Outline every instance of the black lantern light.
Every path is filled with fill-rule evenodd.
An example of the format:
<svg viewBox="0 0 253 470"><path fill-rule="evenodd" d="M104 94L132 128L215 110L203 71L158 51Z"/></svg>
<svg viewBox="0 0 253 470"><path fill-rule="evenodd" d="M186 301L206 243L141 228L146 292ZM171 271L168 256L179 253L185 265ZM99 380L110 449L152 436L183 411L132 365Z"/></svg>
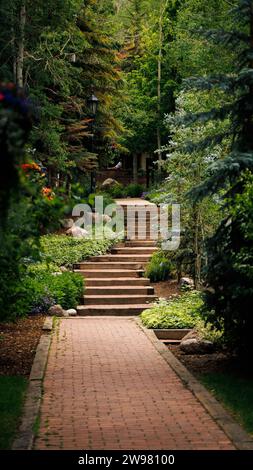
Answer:
<svg viewBox="0 0 253 470"><path fill-rule="evenodd" d="M93 94L88 98L87 103L92 115L95 116L97 113L99 101L97 97Z"/></svg>

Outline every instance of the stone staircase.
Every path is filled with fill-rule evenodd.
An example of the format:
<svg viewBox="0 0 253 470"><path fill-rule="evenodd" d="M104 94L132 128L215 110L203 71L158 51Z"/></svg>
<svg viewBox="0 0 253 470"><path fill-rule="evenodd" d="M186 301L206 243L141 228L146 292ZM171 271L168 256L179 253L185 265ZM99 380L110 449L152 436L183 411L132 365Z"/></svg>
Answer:
<svg viewBox="0 0 253 470"><path fill-rule="evenodd" d="M146 240L137 240L138 231L135 229L135 238L118 244L109 254L94 257L87 261L79 263L76 267L75 271L84 276L86 289L82 305L77 307L78 315L87 316L103 315L118 316L126 316L137 315L150 306L156 299L154 293L154 289L150 284L150 280L144 277L146 265L156 250L156 241L150 239L149 228L151 222L147 220L146 224L147 232ZM133 217L132 221L136 222L135 217Z"/></svg>

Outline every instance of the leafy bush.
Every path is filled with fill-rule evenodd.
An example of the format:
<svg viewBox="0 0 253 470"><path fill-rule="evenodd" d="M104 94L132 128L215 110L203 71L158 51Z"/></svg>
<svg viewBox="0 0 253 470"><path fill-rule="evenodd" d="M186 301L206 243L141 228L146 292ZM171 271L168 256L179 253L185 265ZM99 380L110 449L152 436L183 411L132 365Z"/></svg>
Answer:
<svg viewBox="0 0 253 470"><path fill-rule="evenodd" d="M204 320L200 319L199 319L195 325L195 329L203 340L207 340L212 342L215 343L222 343L223 341L223 331L219 331L213 328L213 326L209 323L206 324Z"/></svg>
<svg viewBox="0 0 253 470"><path fill-rule="evenodd" d="M193 291L182 296L170 301L160 300L151 308L144 311L141 315L142 323L148 328L178 328L176 329L192 328L196 325L200 318L200 310L203 304L202 295L198 291Z"/></svg>
<svg viewBox="0 0 253 470"><path fill-rule="evenodd" d="M79 239L71 237L67 237L66 235L48 235L41 238L42 254L42 258L46 261L51 262L58 266L71 266L92 256L99 255L106 253L114 243L114 240L104 239Z"/></svg>
<svg viewBox="0 0 253 470"><path fill-rule="evenodd" d="M114 198L118 198L125 197L125 189L123 185L119 183L120 184L115 185L109 190L109 194Z"/></svg>
<svg viewBox="0 0 253 470"><path fill-rule="evenodd" d="M66 309L71 308L75 308L80 301L80 299L84 292L84 281L82 276L71 272L58 273L54 273L49 269L38 266L24 276L16 292L15 312L19 317L28 314L33 314L46 313L47 311L52 305L59 304Z"/></svg>
<svg viewBox="0 0 253 470"><path fill-rule="evenodd" d="M103 198L103 212L107 206L112 204L116 202L114 200L112 196L112 195L104 191L103 191L95 193L91 194L90 194L86 202L86 204L88 204L93 208L95 208L95 197L100 196L104 197ZM98 209L97 212L99 212Z"/></svg>
<svg viewBox="0 0 253 470"><path fill-rule="evenodd" d="M151 259L146 268L146 270L145 274L152 282L156 282L163 281L169 279L170 276L172 272L173 268L172 262L170 261L162 251L159 251L154 253Z"/></svg>
<svg viewBox="0 0 253 470"><path fill-rule="evenodd" d="M142 196L144 189L144 188L142 185L134 183L131 183L133 184L129 184L125 189L124 192L127 197L137 198Z"/></svg>

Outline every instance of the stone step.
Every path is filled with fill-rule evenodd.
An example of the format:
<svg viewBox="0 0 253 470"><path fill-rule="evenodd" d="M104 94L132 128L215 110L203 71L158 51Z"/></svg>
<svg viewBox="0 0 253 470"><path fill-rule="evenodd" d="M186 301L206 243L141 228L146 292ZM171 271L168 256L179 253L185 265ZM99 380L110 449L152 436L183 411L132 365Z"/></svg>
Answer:
<svg viewBox="0 0 253 470"><path fill-rule="evenodd" d="M77 307L77 311L78 315L85 316L134 316L139 315L146 309L151 307L151 304L135 304L137 305L130 304L125 305L114 305L116 306L108 305L85 305Z"/></svg>
<svg viewBox="0 0 253 470"><path fill-rule="evenodd" d="M139 233L131 234L125 233L126 241L138 241L142 243L146 241L152 241L154 240L154 236L153 233L151 238L151 234L139 234L141 235L137 234ZM159 237L158 238L159 240Z"/></svg>
<svg viewBox="0 0 253 470"><path fill-rule="evenodd" d="M164 344L169 345L180 345L181 341L181 340L168 339L166 340L161 340Z"/></svg>
<svg viewBox="0 0 253 470"><path fill-rule="evenodd" d="M152 234L153 239L155 237L159 238L158 237L161 233L159 229L155 228L151 230L152 229L146 228L137 228L133 229L128 227L129 228L125 228L125 234L129 236L130 235L135 235L135 236L140 234L141 238L145 239L147 235L150 238Z"/></svg>
<svg viewBox="0 0 253 470"><path fill-rule="evenodd" d="M129 247L157 247L157 241L151 240L126 240L125 243L122 244L122 246Z"/></svg>
<svg viewBox="0 0 253 470"><path fill-rule="evenodd" d="M131 286L135 286L135 288L146 286L150 286L150 281L148 278L140 277L117 277L117 280L114 278L107 277L103 278L99 277L93 278L95 277L90 277L85 280L85 286L88 287L92 287L96 288L97 286L101 287L105 289L112 286L113 288L117 285L118 287L121 286L124 288L126 285L130 287Z"/></svg>
<svg viewBox="0 0 253 470"><path fill-rule="evenodd" d="M117 247L113 249L112 249L111 253L113 254L120 255L133 255L131 256L142 254L147 255L151 255L156 251L159 249L155 247L144 247L140 246L138 247Z"/></svg>
<svg viewBox="0 0 253 470"><path fill-rule="evenodd" d="M123 254L110 254L94 257L89 261L86 262L91 262L102 263L106 262L115 263L115 262L126 263L124 262L133 263L146 262L150 260L152 253L144 254L137 254L135 253L131 254L127 254L121 253ZM79 263L82 264L84 263Z"/></svg>
<svg viewBox="0 0 253 470"><path fill-rule="evenodd" d="M145 272L141 269L137 270L117 269L109 269L105 270L99 269L98 265L96 269L85 269L75 270L73 271L82 275L87 278L129 278L137 278L141 277L144 273Z"/></svg>
<svg viewBox="0 0 253 470"><path fill-rule="evenodd" d="M127 295L125 296L132 295L154 295L154 287L150 286L135 285L136 283L136 279L133 286L125 285L115 285L115 278L113 281L113 285L109 285L95 286L90 286L86 284L85 291L86 295L93 295L97 296L102 295Z"/></svg>
<svg viewBox="0 0 253 470"><path fill-rule="evenodd" d="M83 263L78 266L79 270L83 271L84 270L115 270L113 269L120 270L132 270L134 271L142 268L144 266L143 265L147 264L148 260L142 260L137 262L133 261L126 262L120 261L113 262L108 260L107 262L105 261L100 261L102 262L96 261L92 261Z"/></svg>
<svg viewBox="0 0 253 470"><path fill-rule="evenodd" d="M122 295L85 295L83 300L84 305L123 305L127 304L132 305L149 303L154 302L158 299L155 295L139 295L141 294L133 295L128 295L124 294Z"/></svg>

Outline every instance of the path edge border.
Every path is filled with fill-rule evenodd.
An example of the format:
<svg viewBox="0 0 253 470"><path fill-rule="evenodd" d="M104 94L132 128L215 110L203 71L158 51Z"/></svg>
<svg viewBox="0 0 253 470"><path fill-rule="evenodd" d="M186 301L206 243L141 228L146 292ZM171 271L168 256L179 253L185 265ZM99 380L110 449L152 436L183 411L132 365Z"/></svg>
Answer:
<svg viewBox="0 0 253 470"><path fill-rule="evenodd" d="M46 317L42 329L42 333L37 347L30 374L20 424L17 434L12 445L12 450L32 450L36 434L36 421L39 416L43 392L43 381L47 363L51 343L53 326L53 317Z"/></svg>
<svg viewBox="0 0 253 470"><path fill-rule="evenodd" d="M156 336L153 330L148 329L144 326L139 318L135 318L134 320L137 325L143 332L153 345L158 352L171 367L183 383L193 394L204 407L208 413L229 438L237 450L253 450L253 440L251 437L223 406L197 379L173 354Z"/></svg>

